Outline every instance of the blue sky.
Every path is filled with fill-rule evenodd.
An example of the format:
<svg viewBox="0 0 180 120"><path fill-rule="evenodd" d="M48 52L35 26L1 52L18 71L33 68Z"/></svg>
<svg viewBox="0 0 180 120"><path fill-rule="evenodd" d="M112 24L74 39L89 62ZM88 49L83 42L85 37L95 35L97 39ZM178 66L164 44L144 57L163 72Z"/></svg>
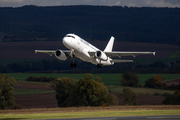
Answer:
<svg viewBox="0 0 180 120"><path fill-rule="evenodd" d="M180 0L0 0L0 7L18 7L26 5L30 5L45 6L52 6L69 5L98 5L115 6L125 6L142 7L176 7L180 7Z"/></svg>

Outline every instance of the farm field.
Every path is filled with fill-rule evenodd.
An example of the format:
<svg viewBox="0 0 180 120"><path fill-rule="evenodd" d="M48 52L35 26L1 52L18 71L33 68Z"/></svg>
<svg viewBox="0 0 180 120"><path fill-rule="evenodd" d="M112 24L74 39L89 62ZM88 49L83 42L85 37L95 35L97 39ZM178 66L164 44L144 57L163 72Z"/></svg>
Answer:
<svg viewBox="0 0 180 120"><path fill-rule="evenodd" d="M0 53L0 58L3 59L53 59L56 57L51 57L45 54L40 54L36 55L34 52L35 49L56 49L60 48L63 49L67 49L62 43L62 41L37 41L35 42L2 42L0 45L1 50ZM176 51L180 51L180 47L176 45L160 44L141 43L135 42L122 42L116 41L116 42L113 47L113 50L116 51L156 51L156 56L146 55L139 56L136 58L134 59L150 59L148 58L157 59L162 59L167 57ZM87 41L90 43L94 45L97 45L98 48L103 50L107 44L108 41L101 41L95 40L97 41Z"/></svg>
<svg viewBox="0 0 180 120"><path fill-rule="evenodd" d="M80 78L84 78L84 74L40 74L20 73L8 73L10 74L5 74L7 75L15 78L17 81L14 87L15 87L15 102L20 105L27 109L36 108L56 108L57 106L57 101L55 97L56 95L55 91L50 87L51 83L37 82L31 82L25 81L26 78L30 76L34 76L39 77L43 76L50 77L69 77L78 79ZM162 101L165 97L160 95L164 94L173 94L174 92L175 91L166 90L154 89L144 88L140 88L132 87L132 91L133 91L138 94L137 100L140 106L141 105L162 105ZM120 86L120 82L119 81L121 77L121 74L93 74L95 78L97 76L101 78L104 83L109 91L109 93L114 95L117 96L121 93L124 87ZM144 83L144 79L147 79L154 76L156 74L138 74L138 75L140 79L141 83ZM180 77L178 74L171 74L169 75L165 74L160 75L167 78L168 80ZM119 104L117 105L124 105L123 98L119 98ZM158 93L158 96L155 96L154 93Z"/></svg>
<svg viewBox="0 0 180 120"><path fill-rule="evenodd" d="M19 80L21 81L25 81L29 76L42 77L40 76L49 77L58 77L62 78L63 77L67 77L77 79L84 78L84 74L45 74L29 73L5 73L7 76L12 77L19 81ZM101 78L103 83L106 85L120 85L121 74L93 74L94 78L96 77L100 77ZM146 80L156 75L160 75L164 80L168 80L178 78L180 78L180 74L137 74L139 78L139 84L143 84Z"/></svg>
<svg viewBox="0 0 180 120"><path fill-rule="evenodd" d="M154 93L159 93L161 95L165 93L172 94L175 92L172 90L166 90L158 89L146 88L132 87L131 86L132 91L136 93L136 94L143 95L147 95L145 94L150 95L154 95ZM123 86L119 86L109 85L111 86L106 86L109 91L115 93L122 93L124 88L127 88Z"/></svg>
<svg viewBox="0 0 180 120"><path fill-rule="evenodd" d="M56 95L55 91L50 87L50 83L34 82L17 81L15 86L15 102L18 104L23 106L28 109L33 108L53 108L57 107L57 101L55 97ZM173 94L174 92L175 91L166 90L154 89L144 88L140 88L132 87L131 90L138 94L137 100L140 106L141 105L162 105L162 100L166 97L160 96L163 94ZM106 86L110 93L116 96L118 96L122 91L123 87L119 85L108 85ZM119 105L124 105L123 98L119 98ZM158 97L157 95L154 95L154 93L158 93Z"/></svg>
<svg viewBox="0 0 180 120"><path fill-rule="evenodd" d="M35 89L21 88L15 88L14 91L15 91L15 95L23 95L36 94L42 94L53 93L56 91L52 90L47 90Z"/></svg>
<svg viewBox="0 0 180 120"><path fill-rule="evenodd" d="M15 87L15 95L25 95L38 94L55 93L54 89L50 87L52 86L51 85L50 83L46 83L45 85L45 83L35 82L22 82L18 81L14 87ZM131 87L132 91L140 95L154 95L154 93L159 93L159 95L161 95L165 93L172 94L175 92L172 90L165 90L159 89L147 88L139 87L141 88L137 87ZM109 91L110 92L114 93L118 93L118 94L122 93L123 89L125 88L124 86L116 85L106 85L106 86Z"/></svg>

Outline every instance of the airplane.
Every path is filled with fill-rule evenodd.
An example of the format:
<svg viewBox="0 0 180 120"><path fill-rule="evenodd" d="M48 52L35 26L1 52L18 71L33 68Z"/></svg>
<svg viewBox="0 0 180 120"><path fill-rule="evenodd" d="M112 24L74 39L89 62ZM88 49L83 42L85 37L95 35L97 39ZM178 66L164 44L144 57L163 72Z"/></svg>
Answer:
<svg viewBox="0 0 180 120"><path fill-rule="evenodd" d="M63 43L65 47L66 47L70 50L59 50L61 49L53 50L35 50L35 53L46 53L50 55L50 56L55 55L56 58L60 60L64 60L65 61L68 57L72 58L72 62L70 65L71 68L76 68L75 58L78 58L86 62L89 62L95 65L97 65L97 68L103 68L103 66L114 65L114 63L133 62L133 60L111 59L112 56L117 56L120 58L123 56L131 56L135 57L136 55L147 54L151 54L155 55L155 52L134 52L116 51L112 51L115 38L112 35L106 47L103 51L97 48L77 35L71 33L66 35L65 36L62 40Z"/></svg>

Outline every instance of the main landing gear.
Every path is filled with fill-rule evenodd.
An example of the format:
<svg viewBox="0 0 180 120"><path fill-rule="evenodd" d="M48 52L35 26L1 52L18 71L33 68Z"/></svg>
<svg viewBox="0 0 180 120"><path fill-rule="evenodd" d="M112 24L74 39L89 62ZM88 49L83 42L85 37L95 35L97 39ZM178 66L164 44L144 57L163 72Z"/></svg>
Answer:
<svg viewBox="0 0 180 120"><path fill-rule="evenodd" d="M72 68L76 68L77 64L75 63L71 63L70 66Z"/></svg>
<svg viewBox="0 0 180 120"><path fill-rule="evenodd" d="M97 68L103 68L103 64L97 64Z"/></svg>
<svg viewBox="0 0 180 120"><path fill-rule="evenodd" d="M75 55L72 55L73 64L72 62L70 65L71 68L76 68L78 66L76 65L78 64L74 63L75 59Z"/></svg>
<svg viewBox="0 0 180 120"><path fill-rule="evenodd" d="M103 64L101 64L101 60L99 59L98 58L99 63L97 64L97 68L103 68Z"/></svg>

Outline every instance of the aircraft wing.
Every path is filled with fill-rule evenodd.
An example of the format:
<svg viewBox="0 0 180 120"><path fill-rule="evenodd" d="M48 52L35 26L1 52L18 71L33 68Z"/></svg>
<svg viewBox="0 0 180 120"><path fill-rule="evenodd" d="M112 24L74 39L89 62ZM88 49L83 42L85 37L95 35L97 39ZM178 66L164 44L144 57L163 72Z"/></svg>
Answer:
<svg viewBox="0 0 180 120"><path fill-rule="evenodd" d="M50 55L51 57L54 53L55 55L56 50L35 50L35 53L45 53ZM70 50L60 50L64 52L66 56L69 56L71 52Z"/></svg>
<svg viewBox="0 0 180 120"><path fill-rule="evenodd" d="M155 52L125 52L121 51L123 52L119 51L114 51L110 52L106 52L104 53L108 56L117 56L121 58L121 56L131 56L135 57L137 55L150 54L156 55L155 54Z"/></svg>
<svg viewBox="0 0 180 120"><path fill-rule="evenodd" d="M109 61L117 63L129 62L133 62L133 60L124 60L114 59Z"/></svg>

